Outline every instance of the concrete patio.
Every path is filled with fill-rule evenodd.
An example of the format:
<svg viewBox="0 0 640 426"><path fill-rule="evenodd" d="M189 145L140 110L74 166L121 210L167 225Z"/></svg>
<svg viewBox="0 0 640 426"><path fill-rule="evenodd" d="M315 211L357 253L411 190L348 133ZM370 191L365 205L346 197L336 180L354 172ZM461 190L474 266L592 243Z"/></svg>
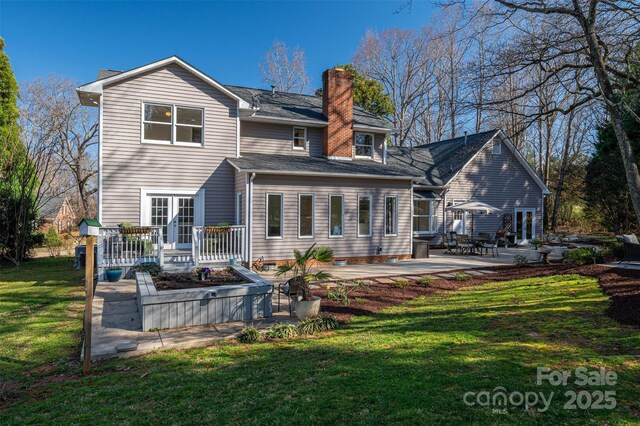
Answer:
<svg viewBox="0 0 640 426"><path fill-rule="evenodd" d="M444 249L431 249L430 258L401 260L396 263L351 264L344 266L324 266L320 269L331 274L333 280L348 280L381 277L401 276L429 274L464 269L480 269L493 266L512 265L515 255L524 254L525 248L500 248L499 257L494 257L490 255L462 255L446 253ZM261 275L275 282L283 281L283 278L275 278L275 271L263 271Z"/></svg>

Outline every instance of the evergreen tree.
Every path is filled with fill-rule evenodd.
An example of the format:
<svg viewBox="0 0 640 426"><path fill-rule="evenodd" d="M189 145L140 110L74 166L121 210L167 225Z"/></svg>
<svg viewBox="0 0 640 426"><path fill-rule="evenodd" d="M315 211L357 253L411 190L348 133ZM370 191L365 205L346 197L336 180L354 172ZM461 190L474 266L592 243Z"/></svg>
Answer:
<svg viewBox="0 0 640 426"><path fill-rule="evenodd" d="M360 73L354 65L350 64L344 65L337 65L336 68L341 68L354 75L353 88L354 104L359 106L381 118L393 113L394 109L391 99L388 94L384 93L383 86L375 80ZM322 97L322 89L318 89L315 94Z"/></svg>

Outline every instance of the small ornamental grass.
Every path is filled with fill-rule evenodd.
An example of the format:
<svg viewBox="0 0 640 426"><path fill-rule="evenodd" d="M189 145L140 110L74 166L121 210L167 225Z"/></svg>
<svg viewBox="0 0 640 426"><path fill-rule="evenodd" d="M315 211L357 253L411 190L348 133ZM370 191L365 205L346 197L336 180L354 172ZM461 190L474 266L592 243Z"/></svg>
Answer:
<svg viewBox="0 0 640 426"><path fill-rule="evenodd" d="M265 335L267 339L283 339L290 338L294 337L298 335L298 329L295 324L283 323L275 323L272 327L268 329Z"/></svg>
<svg viewBox="0 0 640 426"><path fill-rule="evenodd" d="M305 335L311 335L316 333L330 330L335 328L339 325L335 317L331 315L319 315L306 318L298 323L297 326L299 333Z"/></svg>
<svg viewBox="0 0 640 426"><path fill-rule="evenodd" d="M468 281L472 279L472 277L471 275L466 273L459 272L455 274L453 278L455 281L459 281L461 282Z"/></svg>
<svg viewBox="0 0 640 426"><path fill-rule="evenodd" d="M391 284L392 286L398 288L402 288L406 287L409 283L409 281L405 279L395 279L397 280L393 280Z"/></svg>
<svg viewBox="0 0 640 426"><path fill-rule="evenodd" d="M430 276L422 276L424 277L420 277L417 281L418 284L423 285L429 285L433 283L434 282L434 278Z"/></svg>
<svg viewBox="0 0 640 426"><path fill-rule="evenodd" d="M260 337L260 333L256 327L250 326L251 327L246 327L239 332L237 338L242 343L254 343L259 341Z"/></svg>

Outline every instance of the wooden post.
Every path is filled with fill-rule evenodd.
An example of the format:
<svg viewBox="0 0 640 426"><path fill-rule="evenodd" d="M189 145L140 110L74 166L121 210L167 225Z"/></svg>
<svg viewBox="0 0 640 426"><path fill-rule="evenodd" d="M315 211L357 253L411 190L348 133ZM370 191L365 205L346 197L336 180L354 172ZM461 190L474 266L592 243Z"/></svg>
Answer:
<svg viewBox="0 0 640 426"><path fill-rule="evenodd" d="M83 369L83 373L88 373L91 366L91 341L93 290L94 290L94 247L96 237L90 235L86 237L86 251L85 288L86 292L84 324L84 346Z"/></svg>

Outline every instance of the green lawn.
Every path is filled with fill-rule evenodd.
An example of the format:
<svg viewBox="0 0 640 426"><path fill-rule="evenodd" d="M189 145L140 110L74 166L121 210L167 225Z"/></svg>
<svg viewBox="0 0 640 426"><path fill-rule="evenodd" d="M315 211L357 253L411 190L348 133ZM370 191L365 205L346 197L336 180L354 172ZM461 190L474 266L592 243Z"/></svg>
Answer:
<svg viewBox="0 0 640 426"><path fill-rule="evenodd" d="M83 297L84 293L81 281L84 272L72 270L73 259L66 257L61 258L42 258L27 262L19 269L12 267L0 267L0 382L17 382L19 377L34 373L36 368L45 365L63 365L76 354L79 348L82 328Z"/></svg>
<svg viewBox="0 0 640 426"><path fill-rule="evenodd" d="M352 323L326 335L273 343L245 345L227 343L204 349L165 352L127 360L115 360L99 364L90 376L82 377L77 366L64 377L43 376L47 384L30 387L23 398L0 412L0 424L35 423L106 423L285 424L365 424L488 423L539 424L543 423L604 424L638 423L640 410L640 359L628 355L640 355L640 331L636 328L620 326L602 314L608 303L594 279L568 275L489 284L456 292L431 296L369 316L356 318ZM549 410L543 414L517 406L497 414L490 408L465 406L462 399L466 392L492 391L500 385L508 391L554 393ZM538 365L569 371L581 366L610 368L618 374L618 385L605 387L535 385ZM613 410L563 410L566 390L578 390L616 390L617 407ZM65 345L74 347L73 337Z"/></svg>

